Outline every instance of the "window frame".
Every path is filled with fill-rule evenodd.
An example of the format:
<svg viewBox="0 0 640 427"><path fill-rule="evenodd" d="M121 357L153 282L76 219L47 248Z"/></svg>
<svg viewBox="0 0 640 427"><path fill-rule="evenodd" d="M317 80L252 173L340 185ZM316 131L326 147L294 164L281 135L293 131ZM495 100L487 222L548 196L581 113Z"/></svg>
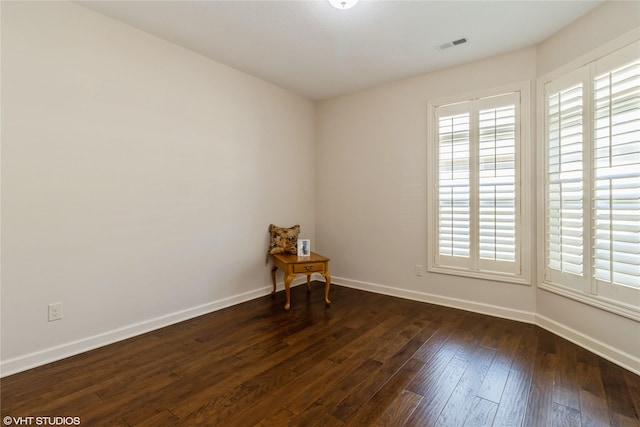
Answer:
<svg viewBox="0 0 640 427"><path fill-rule="evenodd" d="M428 203L427 212L429 236L427 244L428 257L426 269L430 272L524 285L531 285L532 257L532 243L531 202L534 191L532 186L530 161L525 160L533 158L535 151L530 141L531 125L531 81L525 81L486 90L462 94L428 101L428 129L427 142L430 170L428 176L427 197ZM517 119L516 128L519 133L519 140L516 145L515 161L516 165L516 230L515 243L517 250L514 272L494 271L475 265L470 268L464 265L444 265L439 262L439 163L439 146L437 109L440 107L503 96L511 93L518 93L519 100L516 110ZM479 240L479 230L472 223L470 241ZM478 179L479 173L470 179ZM478 191L472 198L480 196ZM475 164L471 170L477 169ZM477 131L471 128L471 133Z"/></svg>
<svg viewBox="0 0 640 427"><path fill-rule="evenodd" d="M640 292L633 290L630 294L626 288L623 293L632 298L636 293L637 304L627 303L619 299L611 298L611 285L604 286L592 277L593 246L592 231L592 212L585 212L584 258L585 278L564 283L558 274L548 274L547 257L548 243L546 238L547 228L547 220L546 216L547 200L546 190L547 186L547 96L546 89L548 85L561 86L562 80L569 81L575 76L585 75L589 87L583 89L584 98L583 105L585 110L583 115L587 122L585 126L583 139L588 141L588 146L584 149L585 161L589 166L582 181L589 181L584 190L585 208L590 210L593 199L592 182L593 167L592 160L593 105L592 92L593 78L600 73L595 72L596 64L640 41L640 31L633 31L575 60L568 64L537 79L537 120L539 132L536 157L539 180L537 191L537 280L539 288L636 321L640 321Z"/></svg>

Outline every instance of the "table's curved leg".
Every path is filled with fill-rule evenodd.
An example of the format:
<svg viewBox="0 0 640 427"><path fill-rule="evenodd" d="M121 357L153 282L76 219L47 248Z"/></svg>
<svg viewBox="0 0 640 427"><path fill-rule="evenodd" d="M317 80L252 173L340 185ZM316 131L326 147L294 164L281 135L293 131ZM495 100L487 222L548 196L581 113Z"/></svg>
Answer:
<svg viewBox="0 0 640 427"><path fill-rule="evenodd" d="M311 274L307 274L306 277L307 275L307 291L309 292L311 291L311 287L310 280Z"/></svg>
<svg viewBox="0 0 640 427"><path fill-rule="evenodd" d="M285 310L288 311L290 307L290 285L295 276L295 274L290 274L285 277L284 283L285 287L286 303L284 307Z"/></svg>
<svg viewBox="0 0 640 427"><path fill-rule="evenodd" d="M331 281L331 277L329 273L325 272L323 275L326 281L325 288L325 301L326 305L330 305L332 303L329 299L329 293Z"/></svg>
<svg viewBox="0 0 640 427"><path fill-rule="evenodd" d="M271 271L271 275L272 279L273 289L271 295L274 296L275 296L276 290L276 273L277 267L274 266Z"/></svg>

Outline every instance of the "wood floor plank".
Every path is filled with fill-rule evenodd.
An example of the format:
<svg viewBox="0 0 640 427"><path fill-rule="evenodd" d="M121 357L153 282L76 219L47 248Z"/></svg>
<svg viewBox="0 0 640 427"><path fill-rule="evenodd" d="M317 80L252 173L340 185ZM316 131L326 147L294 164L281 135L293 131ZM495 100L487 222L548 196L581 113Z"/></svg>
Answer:
<svg viewBox="0 0 640 427"><path fill-rule="evenodd" d="M321 390L323 383L327 381L327 377L336 372L339 365L332 361L327 359L319 363L308 371L294 378L291 382L271 391L261 399L257 399L250 409L239 411L233 416L228 418L227 421L230 425L254 425L259 423L263 419L271 417L278 408L286 410L289 417L293 417L296 413L288 407L289 400L294 396L296 402L304 399L307 395L312 394L313 396Z"/></svg>
<svg viewBox="0 0 640 427"><path fill-rule="evenodd" d="M538 342L538 336L535 328L530 325L519 325L517 337L517 347L513 353L513 358L511 361L509 373L498 405L498 409L494 418L494 425L499 426L510 427L521 426L526 412L532 375L534 370L535 355ZM514 329L512 333L517 333Z"/></svg>
<svg viewBox="0 0 640 427"><path fill-rule="evenodd" d="M432 382L431 387L426 390L420 403L416 408L407 421L405 425L414 426L436 425L442 410L448 401L448 399L467 367L467 363L463 360L454 357Z"/></svg>
<svg viewBox="0 0 640 427"><path fill-rule="evenodd" d="M556 427L581 427L581 422L580 411L576 409L553 402L553 416L551 426Z"/></svg>
<svg viewBox="0 0 640 427"><path fill-rule="evenodd" d="M303 385L293 391L288 391L288 395L283 397L283 403L285 407L295 414L302 414L306 409L323 396L326 398L327 389L333 389L344 378L350 378L354 382L359 382L381 366L382 362L367 358L352 357L341 364L337 365L335 369L316 379L316 381L308 381Z"/></svg>
<svg viewBox="0 0 640 427"><path fill-rule="evenodd" d="M632 373L623 369L623 375L627 383L628 388L631 398L633 402L636 414L640 414L640 376L632 374Z"/></svg>
<svg viewBox="0 0 640 427"><path fill-rule="evenodd" d="M640 422L637 418L633 418L617 413L613 413L611 416L611 424L609 425L624 427L636 427L640 426Z"/></svg>
<svg viewBox="0 0 640 427"><path fill-rule="evenodd" d="M174 427L179 423L179 419L168 410L165 410L149 416L139 422L136 423L137 426L144 427ZM125 419L124 420L129 426L129 421Z"/></svg>
<svg viewBox="0 0 640 427"><path fill-rule="evenodd" d="M423 396L427 394L429 389L434 386L434 381L437 385L437 380L453 358L459 348L456 342L456 338L452 336L455 325L449 328L443 327L439 328L416 353L413 357L426 363L425 367L408 386L407 389Z"/></svg>
<svg viewBox="0 0 640 427"><path fill-rule="evenodd" d="M292 307L288 313L282 309L284 293L259 298L40 367L0 379L0 415L18 417L64 415L80 417L83 426L162 426L325 426L363 425L386 426L533 426L640 426L640 377L537 326L424 303L356 290L336 285L331 288L332 306L324 306L323 283L314 283L309 293L304 285L292 288Z"/></svg>
<svg viewBox="0 0 640 427"><path fill-rule="evenodd" d="M379 419L395 400L397 395L401 394L407 384L412 380L415 375L424 365L424 363L415 359L409 359L374 395L370 400L357 411L346 425L349 426L369 426Z"/></svg>
<svg viewBox="0 0 640 427"><path fill-rule="evenodd" d="M630 419L638 419L639 415L636 411L623 371L611 362L604 360L600 360L599 366L600 366L601 377L604 389L607 396L607 400L610 410L616 418L623 420Z"/></svg>
<svg viewBox="0 0 640 427"><path fill-rule="evenodd" d="M348 396L339 403L330 414L337 418L347 423L362 405L366 404L371 397L411 358L424 343L414 338L393 356L386 361L379 369L370 376L365 384L356 392Z"/></svg>
<svg viewBox="0 0 640 427"><path fill-rule="evenodd" d="M311 403L303 402L298 407L298 414L294 419L294 425L312 425L318 419L324 417L324 414L330 414L340 402L355 393L355 391L364 387L370 377L376 373L382 365L382 363L371 359L366 358L352 371L346 372L346 375L338 376L332 376L326 387L322 391L317 399ZM345 361L342 365L350 364L361 359L355 357L351 360ZM332 418L338 419L332 415Z"/></svg>
<svg viewBox="0 0 640 427"><path fill-rule="evenodd" d="M580 390L579 392L581 416L581 423L583 427L595 427L609 424L608 406L606 396L600 375L600 370L596 365L581 363L577 363L577 371Z"/></svg>
<svg viewBox="0 0 640 427"><path fill-rule="evenodd" d="M539 329L532 325L522 324L519 330L519 334L520 338L518 346L512 362L511 369L519 370L524 373L532 373L534 368L535 355L538 347L539 338L537 333Z"/></svg>
<svg viewBox="0 0 640 427"><path fill-rule="evenodd" d="M566 341L560 341L557 346L557 357L558 365L555 374L552 401L560 405L577 410L579 412L580 408L579 387L579 382L577 378L577 374L575 350L575 345Z"/></svg>
<svg viewBox="0 0 640 427"><path fill-rule="evenodd" d="M425 368L416 377L408 387L408 389L424 396L420 404L407 421L407 425L437 425L441 413L472 360L472 353L477 349L483 337L473 336L482 325L476 321L477 317L473 315L465 318L459 325L459 329L454 329L440 345L435 354L428 358Z"/></svg>
<svg viewBox="0 0 640 427"><path fill-rule="evenodd" d="M482 346L480 346L474 355L470 360L467 368L455 388L451 394L447 403L440 414L437 424L441 426L463 425L467 417L473 406L474 398L477 394L482 384L495 356L495 350Z"/></svg>
<svg viewBox="0 0 640 427"><path fill-rule="evenodd" d="M332 334L302 350L294 354L286 354L279 363L247 378L240 376L235 377L237 382L242 381L237 387L221 395L201 406L190 402L185 402L180 407L170 408L180 419L187 419L196 424L208 419L217 419L231 417L239 411L250 408L255 401L270 392L294 380L299 373L307 369L311 364L316 363L313 357L322 359L324 355L330 354L334 349L344 345L355 337L355 331L345 328L340 328Z"/></svg>
<svg viewBox="0 0 640 427"><path fill-rule="evenodd" d="M386 409L382 415L371 425L376 427L391 426L399 426L403 425L422 399L422 396L409 391L405 389L395 396L394 400Z"/></svg>
<svg viewBox="0 0 640 427"><path fill-rule="evenodd" d="M341 420L339 420L331 415L324 413L320 418L315 421L317 422L308 425L312 427L341 427L345 425ZM301 425L299 424L290 424L293 425Z"/></svg>
<svg viewBox="0 0 640 427"><path fill-rule="evenodd" d="M397 328L401 327L407 323L407 319L403 316L399 315L392 315L385 318L374 326L364 331L359 335L349 346L345 346L334 353L330 356L331 360L340 363L355 354L366 350L368 355L373 354L379 342L390 340L397 332Z"/></svg>
<svg viewBox="0 0 640 427"><path fill-rule="evenodd" d="M553 389L554 373L557 368L557 359L555 354L543 350L539 350L536 355L536 361L528 398L528 404L525 419L525 425L538 426L544 426L551 425L553 417L553 403L552 399Z"/></svg>
<svg viewBox="0 0 640 427"><path fill-rule="evenodd" d="M510 370L503 362L505 360L499 357L495 357L491 366L489 369L477 394L480 398L497 403L502 399L503 392L509 375Z"/></svg>
<svg viewBox="0 0 640 427"><path fill-rule="evenodd" d="M471 405L471 409L468 414L464 422L463 427L491 427L498 407L497 403L479 397L475 397Z"/></svg>
<svg viewBox="0 0 640 427"><path fill-rule="evenodd" d="M381 361L383 362L391 357L399 351L402 347L423 329L412 323L407 325L403 328L399 328L394 335L385 340L380 340L376 349L371 356L372 359Z"/></svg>
<svg viewBox="0 0 640 427"><path fill-rule="evenodd" d="M494 425L498 426L511 427L519 426L523 425L523 420L525 416L531 383L531 376L529 373L520 371L515 369L510 369L506 384L494 418Z"/></svg>
<svg viewBox="0 0 640 427"><path fill-rule="evenodd" d="M293 418L294 414L293 414L285 408L280 408L276 413L271 416L264 418L260 422L256 424L251 424L257 427L279 427L289 425L292 418Z"/></svg>

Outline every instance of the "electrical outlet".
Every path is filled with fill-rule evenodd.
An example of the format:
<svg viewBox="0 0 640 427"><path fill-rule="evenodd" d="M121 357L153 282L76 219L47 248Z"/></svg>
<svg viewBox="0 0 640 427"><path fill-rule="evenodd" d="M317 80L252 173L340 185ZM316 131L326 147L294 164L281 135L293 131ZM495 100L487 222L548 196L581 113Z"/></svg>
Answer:
<svg viewBox="0 0 640 427"><path fill-rule="evenodd" d="M423 265L415 265L415 275L418 276L423 276L424 272L424 270Z"/></svg>
<svg viewBox="0 0 640 427"><path fill-rule="evenodd" d="M49 321L53 321L62 319L62 303L53 303L48 305L48 319Z"/></svg>

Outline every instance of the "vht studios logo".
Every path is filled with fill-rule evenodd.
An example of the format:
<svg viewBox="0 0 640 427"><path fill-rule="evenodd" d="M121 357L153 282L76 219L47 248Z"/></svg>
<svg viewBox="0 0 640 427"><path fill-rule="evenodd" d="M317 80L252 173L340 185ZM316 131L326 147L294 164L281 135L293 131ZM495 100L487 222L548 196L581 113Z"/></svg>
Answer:
<svg viewBox="0 0 640 427"><path fill-rule="evenodd" d="M80 425L80 417L45 416L29 416L19 417L5 416L3 419L4 426L34 425L43 426L57 426Z"/></svg>

